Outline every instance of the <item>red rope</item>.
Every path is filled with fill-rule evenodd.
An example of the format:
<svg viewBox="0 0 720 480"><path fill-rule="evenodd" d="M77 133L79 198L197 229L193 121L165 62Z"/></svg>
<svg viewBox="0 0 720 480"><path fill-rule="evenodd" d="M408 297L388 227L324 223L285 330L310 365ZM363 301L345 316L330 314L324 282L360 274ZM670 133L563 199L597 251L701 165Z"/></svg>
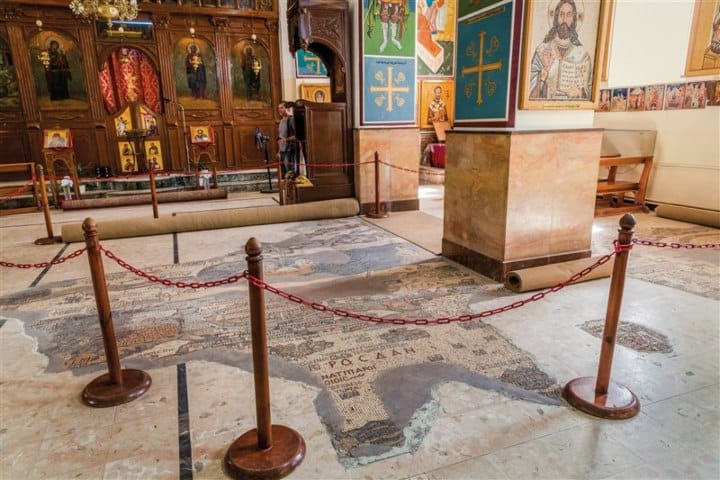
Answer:
<svg viewBox="0 0 720 480"><path fill-rule="evenodd" d="M613 252L599 258L597 262L570 277L565 281L525 298L503 306L473 314L467 314L451 317L442 317L430 319L419 319L387 318L350 312L342 309L332 308L320 303L314 302L284 291L265 282L246 272L246 278L254 285L295 303L301 304L317 311L329 312L342 317L352 318L363 321L378 323L400 325L440 325L455 322L464 322L480 318L484 318L521 307L527 304L543 299L547 294L554 293L575 282L608 261L617 252Z"/></svg>
<svg viewBox="0 0 720 480"><path fill-rule="evenodd" d="M189 282L177 281L161 278L155 275L149 274L129 264L116 256L114 253L100 245L100 250L104 252L105 256L114 261L123 268L135 274L152 282L161 284L167 286L174 286L178 288L190 288L194 289L216 287L216 286L232 284L246 277L246 271L239 275L233 275L224 279L205 282Z"/></svg>
<svg viewBox="0 0 720 480"><path fill-rule="evenodd" d="M86 246L73 252L63 257L55 259L51 261L32 264L17 264L10 262L0 261L0 266L4 267L8 267L24 269L35 268L44 268L49 266L58 264L63 263L68 260L77 257L87 250Z"/></svg>
<svg viewBox="0 0 720 480"><path fill-rule="evenodd" d="M633 239L633 243L638 244L644 246L651 246L656 247L677 249L681 248L690 249L712 249L720 247L720 244L692 244L686 243L686 244L649 241L645 240Z"/></svg>

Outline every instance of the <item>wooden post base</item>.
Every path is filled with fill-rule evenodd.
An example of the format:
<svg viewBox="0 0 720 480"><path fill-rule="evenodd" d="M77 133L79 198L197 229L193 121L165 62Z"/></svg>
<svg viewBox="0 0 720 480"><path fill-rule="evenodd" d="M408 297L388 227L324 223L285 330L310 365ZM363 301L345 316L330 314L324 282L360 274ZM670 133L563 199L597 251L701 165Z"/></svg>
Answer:
<svg viewBox="0 0 720 480"><path fill-rule="evenodd" d="M380 208L379 211L369 212L365 215L369 218L377 219L382 218L386 218L389 216L387 212L384 208Z"/></svg>
<svg viewBox="0 0 720 480"><path fill-rule="evenodd" d="M143 371L132 369L121 369L122 381L122 385L118 385L112 381L109 373L104 374L96 378L87 385L82 393L82 401L89 406L98 408L114 406L127 403L143 395L150 387L152 381L150 375Z"/></svg>
<svg viewBox="0 0 720 480"><path fill-rule="evenodd" d="M36 239L34 242L35 245L47 245L57 243L62 243L62 237L58 236L53 236L55 237L48 237Z"/></svg>
<svg viewBox="0 0 720 480"><path fill-rule="evenodd" d="M284 477L293 471L302 461L305 455L305 443L301 435L289 427L281 425L272 425L272 446L265 450L258 449L258 442L257 429L253 429L238 437L231 445L226 454L224 463L229 473L235 478L250 479L278 479Z"/></svg>
<svg viewBox="0 0 720 480"><path fill-rule="evenodd" d="M606 394L600 395L595 393L596 381L595 377L582 377L569 381L563 390L563 397L574 407L588 414L605 419L626 419L635 416L639 411L640 407L638 399L635 394L626 387L611 381Z"/></svg>

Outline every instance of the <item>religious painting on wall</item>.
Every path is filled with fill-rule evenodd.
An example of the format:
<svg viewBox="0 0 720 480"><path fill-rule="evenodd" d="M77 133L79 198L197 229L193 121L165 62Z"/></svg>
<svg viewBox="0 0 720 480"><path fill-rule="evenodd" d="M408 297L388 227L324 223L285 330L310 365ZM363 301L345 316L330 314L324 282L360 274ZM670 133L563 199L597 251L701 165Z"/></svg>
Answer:
<svg viewBox="0 0 720 480"><path fill-rule="evenodd" d="M48 30L43 30L34 35L30 40L30 48L31 64L39 106L43 109L61 110L84 109L88 108L86 84L81 53L80 49L72 38L59 32Z"/></svg>
<svg viewBox="0 0 720 480"><path fill-rule="evenodd" d="M520 89L520 109L594 109L599 89L598 81L604 45L604 27L606 23L606 13L605 4L599 0L529 0L526 7Z"/></svg>
<svg viewBox="0 0 720 480"><path fill-rule="evenodd" d="M610 112L611 94L612 90L608 89L601 89L600 92L598 104L596 110L598 112Z"/></svg>
<svg viewBox="0 0 720 480"><path fill-rule="evenodd" d="M296 51L296 75L298 78L309 77L328 77L328 72L326 66L316 53L302 49Z"/></svg>
<svg viewBox="0 0 720 480"><path fill-rule="evenodd" d="M522 14L522 0L499 0L494 2L486 2L486 7L458 20L458 42L457 67L455 83L455 121L456 125L514 126L517 78Z"/></svg>
<svg viewBox="0 0 720 480"><path fill-rule="evenodd" d="M180 39L174 46L173 62L177 96L178 102L188 109L216 109L218 105L218 87L216 61L216 57L212 48L204 39L193 37Z"/></svg>
<svg viewBox="0 0 720 480"><path fill-rule="evenodd" d="M330 84L311 84L305 83L300 85L300 98L317 103L326 103L330 102Z"/></svg>
<svg viewBox="0 0 720 480"><path fill-rule="evenodd" d="M685 83L677 83L675 84L667 84L666 87L664 102L664 110L673 110L682 109L684 101L685 93Z"/></svg>
<svg viewBox="0 0 720 480"><path fill-rule="evenodd" d="M415 57L415 27L416 23L415 14L415 0L363 0L362 6L363 32L362 42L364 55L377 55L409 57Z"/></svg>
<svg viewBox="0 0 720 480"><path fill-rule="evenodd" d="M420 128L433 128L435 122L444 122L452 125L453 121L454 91L454 82L451 80L440 81L436 80L422 80L420 90L419 110L418 115Z"/></svg>
<svg viewBox="0 0 720 480"><path fill-rule="evenodd" d="M361 117L361 124L416 124L416 51L415 47L416 17L416 0L363 0L361 16L363 25L362 48L363 55Z"/></svg>
<svg viewBox="0 0 720 480"><path fill-rule="evenodd" d="M683 108L688 109L704 109L706 106L706 99L707 95L705 81L699 82L688 82L685 87L685 95Z"/></svg>
<svg viewBox="0 0 720 480"><path fill-rule="evenodd" d="M610 110L612 112L625 112L627 109L627 104L628 88L616 88L612 90L612 94Z"/></svg>
<svg viewBox="0 0 720 480"><path fill-rule="evenodd" d="M133 128L131 119L130 114L130 108L128 105L120 114L115 117L114 121L116 133L117 137L121 137L122 138L126 137L126 131Z"/></svg>
<svg viewBox="0 0 720 480"><path fill-rule="evenodd" d="M707 106L720 106L720 81L713 80L711 81L706 81L707 102Z"/></svg>
<svg viewBox="0 0 720 480"><path fill-rule="evenodd" d="M416 46L418 62L418 76L452 76L454 71L456 10L456 0L417 0L417 42Z"/></svg>
<svg viewBox="0 0 720 480"><path fill-rule="evenodd" d="M190 126L190 135L191 143L196 144L215 144L215 139L214 130L211 126L207 125L203 125L199 126Z"/></svg>
<svg viewBox="0 0 720 480"><path fill-rule="evenodd" d="M121 169L122 173L133 173L138 171L138 167L136 161L136 157L134 153L134 148L131 142L126 141L118 142L118 149L120 161Z"/></svg>
<svg viewBox="0 0 720 480"><path fill-rule="evenodd" d="M161 145L159 140L149 140L144 143L145 153L145 157L147 162L147 166L148 170L163 170L163 165L162 150Z"/></svg>
<svg viewBox="0 0 720 480"><path fill-rule="evenodd" d="M695 76L720 74L720 0L696 0L695 4L686 63L685 76Z"/></svg>
<svg viewBox="0 0 720 480"><path fill-rule="evenodd" d="M70 129L45 129L43 132L43 148L48 149L60 149L58 150L72 148L72 139Z"/></svg>
<svg viewBox="0 0 720 480"><path fill-rule="evenodd" d="M366 56L364 60L363 77L363 105L362 120L363 124L415 124L416 120L415 95L415 62L413 58L384 57L376 57Z"/></svg>
<svg viewBox="0 0 720 480"><path fill-rule="evenodd" d="M158 130L157 117L149 110L143 106L139 107L140 118L142 123L141 128L148 130L148 135L151 136L158 135L159 131Z"/></svg>
<svg viewBox="0 0 720 480"><path fill-rule="evenodd" d="M13 60L9 45L4 38L0 37L0 109L18 108L20 104L18 84Z"/></svg>
<svg viewBox="0 0 720 480"><path fill-rule="evenodd" d="M665 87L664 83L659 85L652 85L646 86L645 105L645 111L662 110L663 108L663 103L665 91Z"/></svg>
<svg viewBox="0 0 720 480"><path fill-rule="evenodd" d="M104 107L108 113L114 114L130 102L136 102L148 105L153 111L160 111L161 103L160 83L159 72L151 58L140 49L128 47L118 47L110 52L103 64L98 77Z"/></svg>
<svg viewBox="0 0 720 480"><path fill-rule="evenodd" d="M261 43L248 40L242 40L233 46L231 52L233 103L233 108L267 108L271 106L270 62L267 50Z"/></svg>
<svg viewBox="0 0 720 480"><path fill-rule="evenodd" d="M628 88L627 112L641 111L645 111L645 90L644 86L637 86Z"/></svg>

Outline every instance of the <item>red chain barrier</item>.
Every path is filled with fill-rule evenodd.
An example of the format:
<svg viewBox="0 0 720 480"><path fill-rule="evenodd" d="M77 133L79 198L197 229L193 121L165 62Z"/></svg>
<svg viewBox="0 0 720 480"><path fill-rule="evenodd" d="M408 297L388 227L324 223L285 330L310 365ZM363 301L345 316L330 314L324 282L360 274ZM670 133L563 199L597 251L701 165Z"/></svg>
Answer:
<svg viewBox="0 0 720 480"><path fill-rule="evenodd" d="M639 244L645 246L651 246L665 248L670 248L677 249L681 248L690 249L711 249L720 247L720 244L688 244L672 243L649 241L645 240L633 239L633 243Z"/></svg>
<svg viewBox="0 0 720 480"><path fill-rule="evenodd" d="M19 187L15 190L0 199L0 204L2 204L21 194L26 191L28 186L33 184L34 179L28 179L26 183Z"/></svg>
<svg viewBox="0 0 720 480"><path fill-rule="evenodd" d="M382 160L381 159L379 163L380 163L384 164L392 168L412 173L420 173L419 170L415 170L390 164ZM442 172L438 172L426 171L428 172L423 172L423 174L430 175L445 175L444 171Z"/></svg>
<svg viewBox="0 0 720 480"><path fill-rule="evenodd" d="M241 279L246 278L247 274L246 270L240 275L234 275L221 280L210 281L206 282L189 282L175 281L161 278L143 271L131 265L119 258L109 250L100 245L100 250L104 252L105 256L114 261L123 268L131 272L152 282L159 283L166 286L174 286L178 288L190 288L194 289L203 288L208 288L235 283Z"/></svg>
<svg viewBox="0 0 720 480"><path fill-rule="evenodd" d="M5 267L11 267L23 269L36 268L43 268L47 267L51 265L56 265L64 262L70 259L77 257L85 252L86 248L85 247L75 251L70 254L63 257L52 260L53 261L31 264L17 264L10 262L0 261L0 266Z"/></svg>
<svg viewBox="0 0 720 480"><path fill-rule="evenodd" d="M351 312L341 309L332 308L322 304L308 300L293 294L286 292L263 281L246 272L246 279L256 286L295 303L301 304L314 310L324 312L329 312L342 317L355 319L368 322L399 325L436 325L448 324L452 322L464 322L479 318L484 318L524 306L529 303L543 299L547 294L556 292L585 276L608 261L625 246L616 246L615 251L602 257L594 264L575 274L565 281L526 298L501 307L473 314L466 314L453 317L443 317L431 319L421 319L409 320L401 318L385 318Z"/></svg>

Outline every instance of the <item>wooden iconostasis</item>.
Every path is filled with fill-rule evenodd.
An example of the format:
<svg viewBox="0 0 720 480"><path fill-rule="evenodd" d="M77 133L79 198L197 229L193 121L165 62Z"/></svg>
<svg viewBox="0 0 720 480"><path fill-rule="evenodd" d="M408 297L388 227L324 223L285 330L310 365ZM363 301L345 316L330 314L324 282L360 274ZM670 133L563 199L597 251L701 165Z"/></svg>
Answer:
<svg viewBox="0 0 720 480"><path fill-rule="evenodd" d="M270 135L275 131L277 118L274 107L281 99L277 0L214 2L141 2L138 18L131 22L94 22L77 20L67 6L67 0L45 0L25 1L5 0L0 7L0 163L42 162L42 136L44 130L54 128L70 129L80 176L94 176L95 167L109 167L112 175L142 171L137 165L131 167L120 143L117 121L131 103L143 104L153 131L150 146L164 170L184 170L188 168L186 133L193 124L209 125L215 131L219 168L252 168L264 165L264 152L256 149L254 135L257 126Z"/></svg>

